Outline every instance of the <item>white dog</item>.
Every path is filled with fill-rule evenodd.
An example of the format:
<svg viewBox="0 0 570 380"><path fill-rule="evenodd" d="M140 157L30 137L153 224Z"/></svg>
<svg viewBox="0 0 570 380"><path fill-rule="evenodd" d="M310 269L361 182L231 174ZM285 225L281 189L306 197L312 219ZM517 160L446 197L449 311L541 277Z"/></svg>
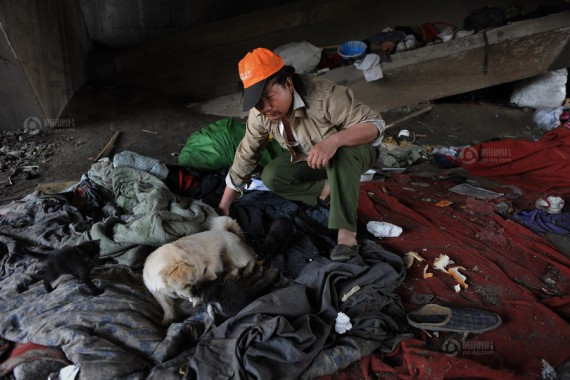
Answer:
<svg viewBox="0 0 570 380"><path fill-rule="evenodd" d="M243 269L242 276L248 276L252 271L255 264L256 257L253 249L246 244L243 232L236 220L223 216L213 218L210 223L211 227L209 231L193 234L164 245L153 252L147 257L143 272L143 279L146 286L158 302L164 311L163 324L167 324L174 320L175 315L173 298L179 297L189 299L195 307L201 303L200 298L192 294L192 286L202 281L211 281L216 279L219 273L226 272L225 282L238 276L239 270Z"/></svg>

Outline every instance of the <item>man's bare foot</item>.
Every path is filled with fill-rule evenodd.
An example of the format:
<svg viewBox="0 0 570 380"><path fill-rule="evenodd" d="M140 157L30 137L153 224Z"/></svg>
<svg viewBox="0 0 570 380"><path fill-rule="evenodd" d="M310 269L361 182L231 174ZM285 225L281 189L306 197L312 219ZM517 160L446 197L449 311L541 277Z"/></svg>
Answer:
<svg viewBox="0 0 570 380"><path fill-rule="evenodd" d="M351 231L346 229L339 229L338 232L337 243L339 244L343 244L349 246L356 246L357 244L356 236L356 232Z"/></svg>

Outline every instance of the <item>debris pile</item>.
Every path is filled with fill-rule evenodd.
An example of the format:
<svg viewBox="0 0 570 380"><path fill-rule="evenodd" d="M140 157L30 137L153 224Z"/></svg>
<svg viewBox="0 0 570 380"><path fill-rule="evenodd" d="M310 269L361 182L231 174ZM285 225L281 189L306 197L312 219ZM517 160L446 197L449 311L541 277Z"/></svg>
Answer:
<svg viewBox="0 0 570 380"><path fill-rule="evenodd" d="M52 156L57 152L58 144L54 142L52 143L45 142L50 131L38 129L24 129L12 131L1 131L0 136L0 172L11 177L19 172L27 172L21 168L40 165L50 161ZM11 185L11 181L5 181L2 186L7 186Z"/></svg>

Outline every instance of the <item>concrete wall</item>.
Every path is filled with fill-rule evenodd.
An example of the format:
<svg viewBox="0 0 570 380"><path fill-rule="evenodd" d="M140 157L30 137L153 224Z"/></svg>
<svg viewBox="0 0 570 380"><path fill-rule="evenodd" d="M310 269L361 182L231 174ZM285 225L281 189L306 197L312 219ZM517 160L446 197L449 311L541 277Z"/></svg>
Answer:
<svg viewBox="0 0 570 380"><path fill-rule="evenodd" d="M25 119L32 115L43 115L43 111L30 83L21 63L20 63L2 24L0 24L0 129L15 129L22 128Z"/></svg>
<svg viewBox="0 0 570 380"><path fill-rule="evenodd" d="M145 42L155 38L196 28L207 23L232 17L253 11L291 2L291 0L250 0L246 2L229 0L123 0L79 0L91 38L101 44L112 47L124 47Z"/></svg>
<svg viewBox="0 0 570 380"><path fill-rule="evenodd" d="M289 42L308 41L317 46L337 45L344 41L353 39L364 40L388 26L418 26L427 21L448 21L461 27L464 18L474 10L483 6L504 6L511 3L507 0L485 1L449 1L437 0L385 2L370 0L315 0L298 2L250 13L205 25L197 29L164 37L138 46L113 52L97 61L96 75L103 83L151 89L178 98L197 101L234 93L240 87L236 67L239 60L248 50L260 46L272 49ZM539 1L523 0L518 2L524 11L531 11L544 4L560 5L561 1Z"/></svg>
<svg viewBox="0 0 570 380"><path fill-rule="evenodd" d="M26 127L26 123L31 123L37 126L45 126L58 117L74 93L87 80L86 67L87 56L91 46L79 4L76 0L23 0L16 2L8 1L0 2L0 78L2 85L0 89L0 129L17 129Z"/></svg>

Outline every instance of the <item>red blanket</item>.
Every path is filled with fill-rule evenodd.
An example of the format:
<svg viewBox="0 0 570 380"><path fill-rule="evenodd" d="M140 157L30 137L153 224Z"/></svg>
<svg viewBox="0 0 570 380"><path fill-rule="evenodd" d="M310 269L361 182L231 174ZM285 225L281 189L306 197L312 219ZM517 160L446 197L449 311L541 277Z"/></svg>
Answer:
<svg viewBox="0 0 570 380"><path fill-rule="evenodd" d="M541 139L535 142L524 140L504 140L479 144L465 148L459 161L462 167L474 175L490 177L500 182L519 185L527 188L546 192L550 191L556 193L570 193L570 128L559 127L543 135Z"/></svg>
<svg viewBox="0 0 570 380"><path fill-rule="evenodd" d="M504 320L503 326L496 330L482 334L471 334L464 343L458 334L444 332L431 337L416 329L418 339L402 342L395 353L383 356L375 353L334 377L372 379L376 376L402 378L443 378L472 377L493 379L524 378L539 378L543 366L541 358L556 367L570 356L570 329L567 321L570 316L570 260L544 239L513 221L506 220L494 213L492 202L473 200L446 190L456 184L448 180L434 180L401 176L382 183L364 183L361 188L358 213L360 221L378 220L393 223L405 229L400 237L378 240L384 247L402 255L409 251L416 251L428 261L414 263L399 291L407 311L419 308L417 300L423 293L435 296L431 302L446 306L473 307L497 312ZM441 254L446 254L458 265L466 268L468 288L456 294L453 287L457 282L451 276L432 268L433 260ZM423 279L423 269L427 262L434 277ZM451 206L439 207L434 204L443 199L455 202ZM450 344L459 345L459 352L449 349Z"/></svg>

